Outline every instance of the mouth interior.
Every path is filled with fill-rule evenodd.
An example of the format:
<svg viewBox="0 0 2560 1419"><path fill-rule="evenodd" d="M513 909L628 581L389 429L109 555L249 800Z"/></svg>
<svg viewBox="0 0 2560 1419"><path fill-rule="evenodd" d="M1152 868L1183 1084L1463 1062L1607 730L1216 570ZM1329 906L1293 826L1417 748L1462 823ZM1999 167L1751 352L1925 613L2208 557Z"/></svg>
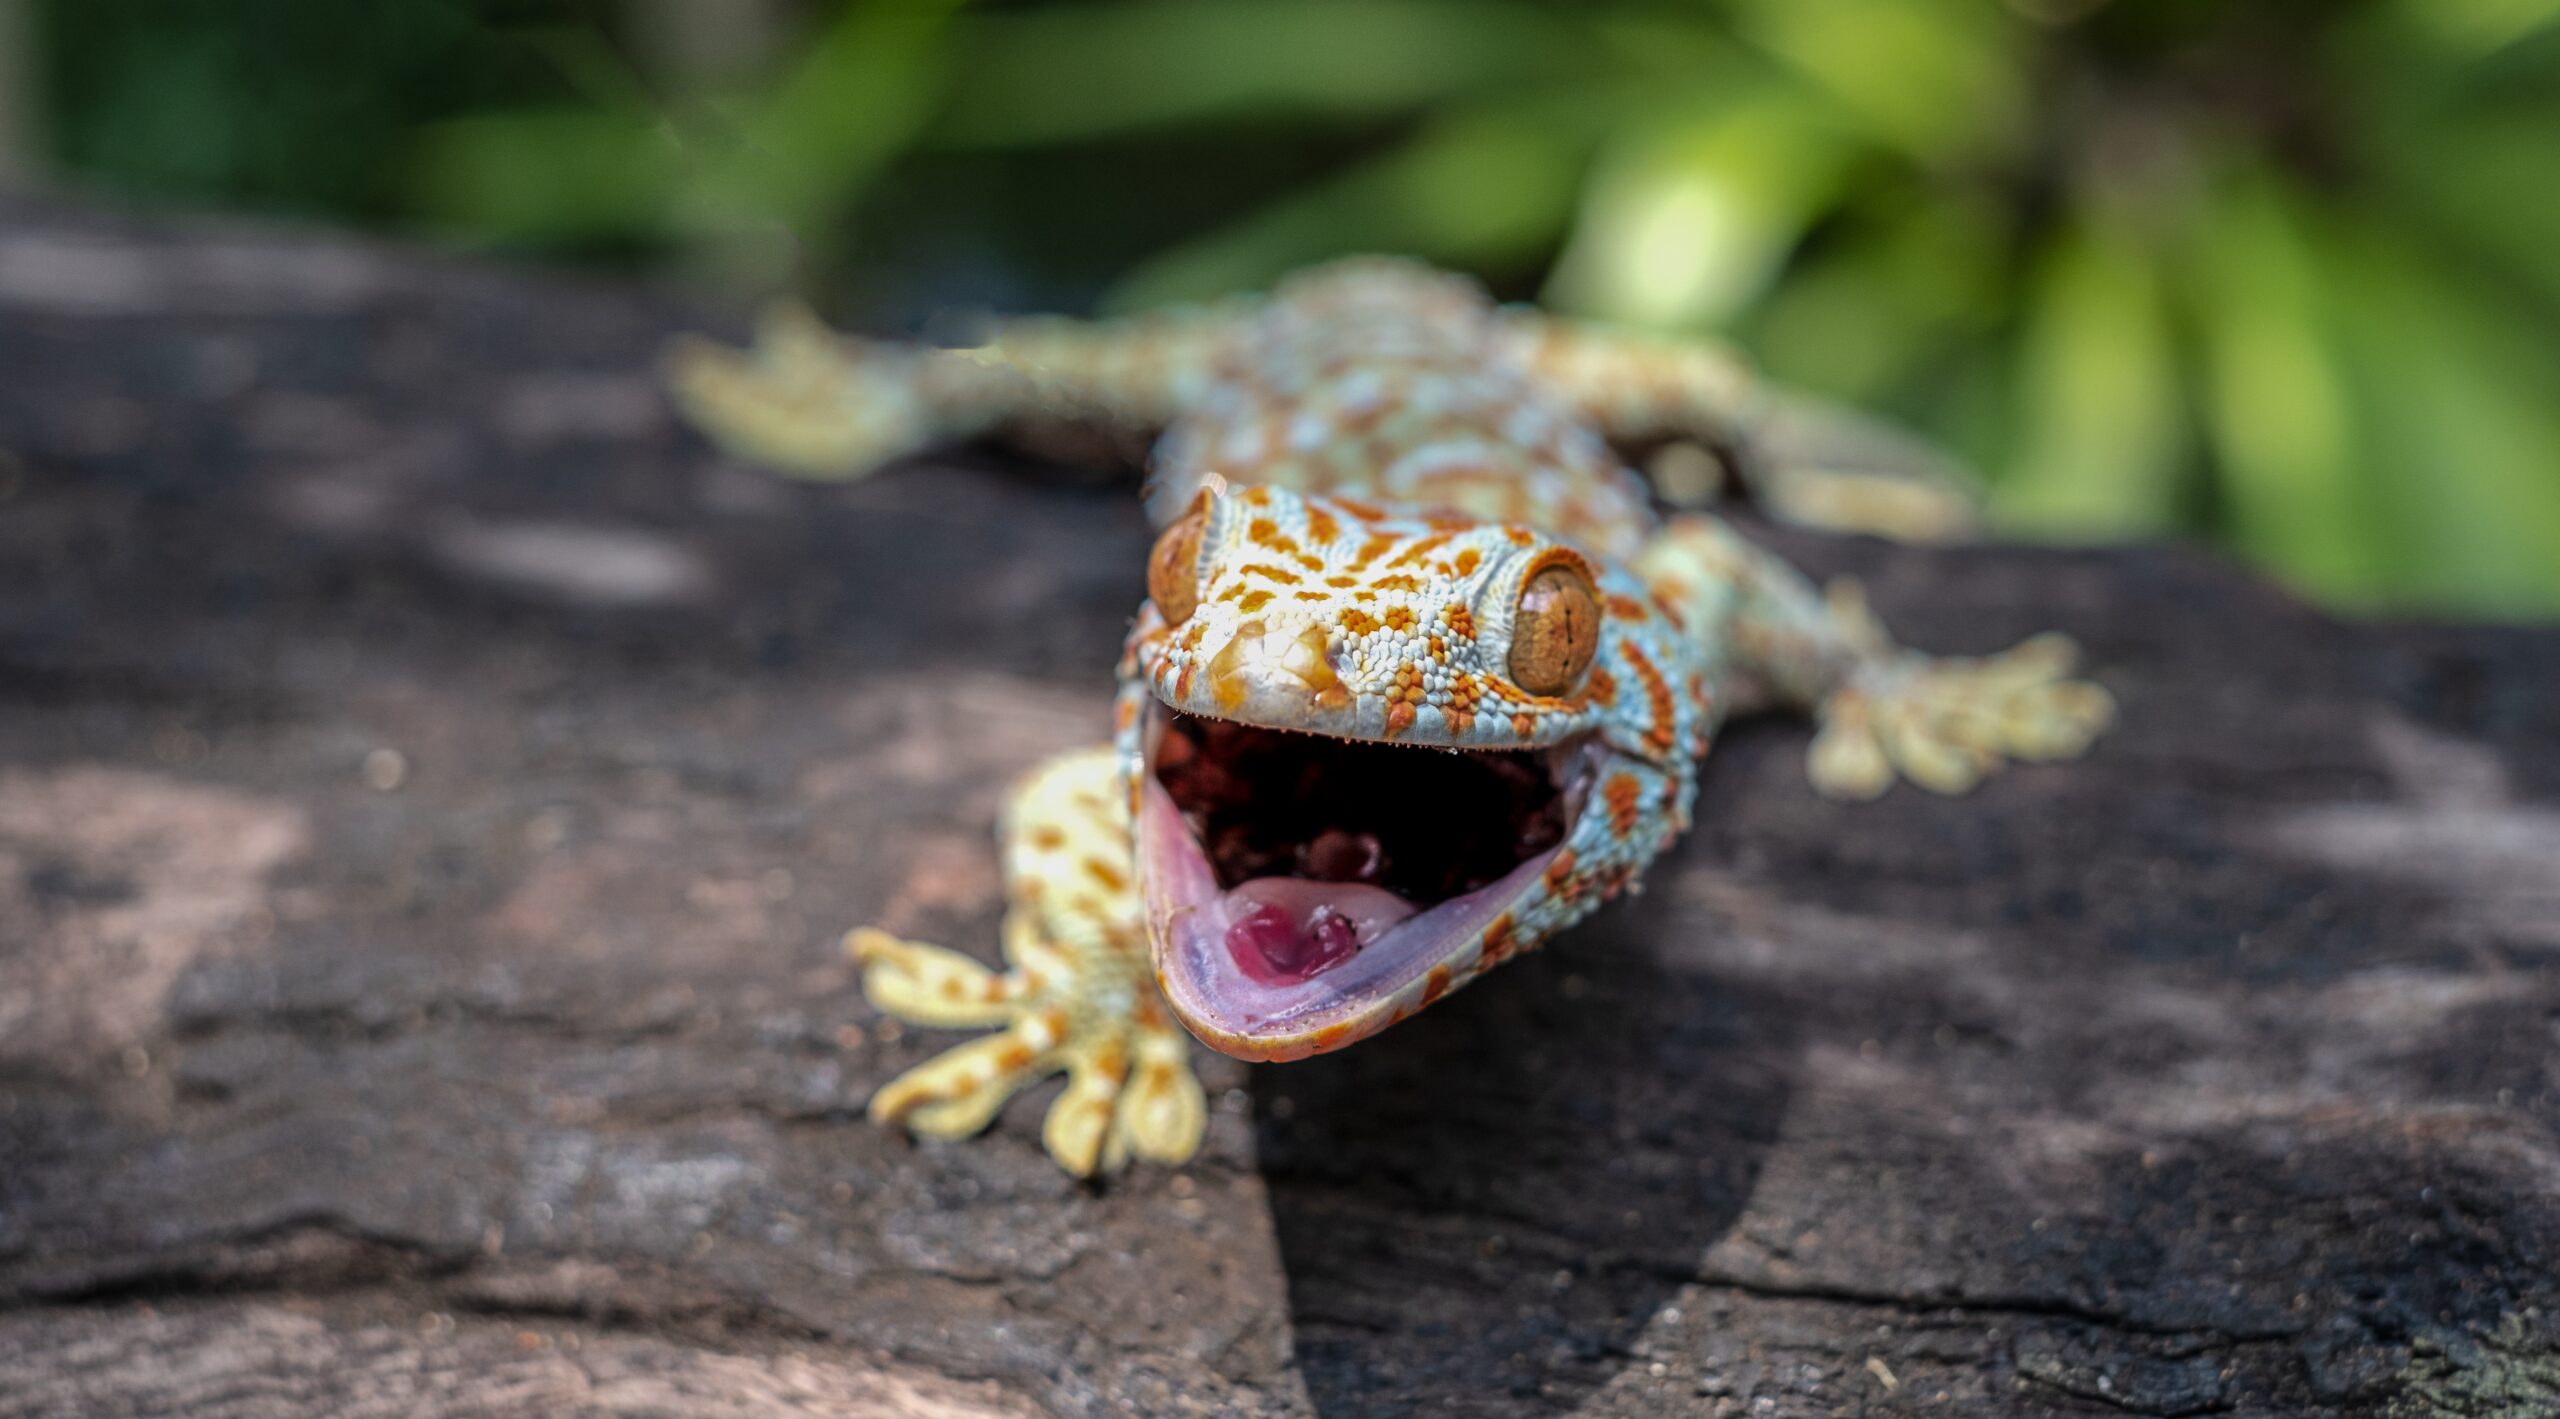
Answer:
<svg viewBox="0 0 2560 1419"><path fill-rule="evenodd" d="M1494 884L1563 840L1568 810L1552 751L1455 751L1339 740L1167 712L1154 754L1154 774L1190 831L1225 901L1224 949L1247 978L1264 985L1291 985L1343 964L1418 913Z"/></svg>

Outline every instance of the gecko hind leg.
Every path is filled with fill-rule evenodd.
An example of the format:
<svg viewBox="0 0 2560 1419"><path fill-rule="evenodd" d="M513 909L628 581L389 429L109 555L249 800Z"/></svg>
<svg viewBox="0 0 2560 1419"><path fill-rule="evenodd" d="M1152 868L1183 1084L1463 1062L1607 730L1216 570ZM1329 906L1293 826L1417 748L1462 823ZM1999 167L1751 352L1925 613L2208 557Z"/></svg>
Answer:
<svg viewBox="0 0 2560 1419"><path fill-rule="evenodd" d="M1097 323L1042 316L998 321L978 347L946 349L844 336L827 329L805 307L785 302L768 309L751 347L742 351L689 335L670 341L664 361L664 381L685 416L729 453L805 477L849 480L940 441L974 437L1026 416L1131 432L1162 428L1195 399L1253 307L1233 302Z"/></svg>
<svg viewBox="0 0 2560 1419"><path fill-rule="evenodd" d="M1948 542L1973 536L1981 526L1982 489L1963 465L1912 433L1832 401L1772 386L1732 347L1692 338L1581 322L1526 309L1507 308L1500 327L1503 346L1554 387L1610 439L1640 444L1666 439L1718 448L1735 458L1730 469L1763 512L1779 521L1820 531L1869 534L1910 543Z"/></svg>
<svg viewBox="0 0 2560 1419"><path fill-rule="evenodd" d="M884 1012L918 1024L949 1028L998 1028L999 1032L952 1048L884 1085L868 1104L872 1119L936 1137L962 1137L983 1129L1014 1093L1054 1073L1067 1073L1068 1085L1047 1113L1042 1139L1053 1160L1080 1177L1120 1168L1133 1156L1172 1165L1196 1153L1207 1122L1205 1094L1190 1066L1188 1039L1160 1002L1145 944L1124 789L1114 752L1105 748L1066 753L1039 767L1018 786L1005 812L1003 853L1009 905L1003 931L1007 969L999 973L960 953L863 928L848 936L848 949L863 966L865 994Z"/></svg>

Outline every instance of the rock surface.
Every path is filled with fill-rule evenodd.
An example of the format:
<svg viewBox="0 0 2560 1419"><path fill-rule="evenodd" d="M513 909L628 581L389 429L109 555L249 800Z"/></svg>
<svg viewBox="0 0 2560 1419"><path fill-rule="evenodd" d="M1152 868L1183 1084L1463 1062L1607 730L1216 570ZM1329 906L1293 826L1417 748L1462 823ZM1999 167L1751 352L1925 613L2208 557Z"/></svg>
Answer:
<svg viewBox="0 0 2560 1419"><path fill-rule="evenodd" d="M865 1007L836 939L865 921L992 955L999 896L990 830L1003 783L1045 754L1104 734L1110 660L1141 586L1146 533L1125 482L973 451L850 487L788 486L721 462L677 427L651 385L655 342L700 316L633 289L262 229L113 217L24 201L0 208L0 1416L646 1414L2516 1414L2560 1412L2560 632L2342 625L2184 550L1930 552L1778 536L1811 569L1860 574L1896 628L1930 648L1985 651L2051 625L2080 638L2123 721L2088 763L2009 772L1969 799L1828 805L1802 787L1800 726L1737 730L1706 773L1699 829L1637 898L1399 1030L1337 1057L1257 1070L1211 1059L1212 1138L1196 1166L1076 1186L1042 1158L1035 1097L969 1145L917 1145L860 1119L868 1090L954 1037L895 1028Z"/></svg>

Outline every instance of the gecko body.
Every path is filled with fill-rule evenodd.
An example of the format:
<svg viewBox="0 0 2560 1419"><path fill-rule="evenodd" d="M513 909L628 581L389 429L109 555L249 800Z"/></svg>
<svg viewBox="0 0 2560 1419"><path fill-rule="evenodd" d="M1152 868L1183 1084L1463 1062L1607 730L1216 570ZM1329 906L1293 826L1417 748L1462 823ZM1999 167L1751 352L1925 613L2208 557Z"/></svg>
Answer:
<svg viewBox="0 0 2560 1419"><path fill-rule="evenodd" d="M1164 430L1150 475L1149 591L1120 660L1115 744L1055 759L1027 778L1006 818L1007 970L872 931L853 936L874 1002L913 1020L999 1030L917 1067L876 1094L872 1114L933 1134L974 1133L1022 1085L1062 1069L1071 1077L1043 1133L1052 1156L1077 1173L1194 1152L1206 1113L1181 1032L1239 1058L1283 1061L1344 1046L1403 1020L1626 891L1691 821L1698 765L1724 719L1759 708L1796 708L1817 720L1808 774L1824 794L1869 798L1901 776L1942 792L1962 792L2005 758L2058 759L2082 752L2112 715L2104 691L2070 677L2070 646L2046 636L1984 661L1937 660L1896 646L1845 584L1828 595L1709 515L1661 516L1613 445L1672 434L1743 445L1772 398L1722 351L1583 328L1489 302L1471 282L1401 262L1367 259L1315 268L1260 299L1124 322L1020 321L977 350L937 352L842 341L789 319L746 356L694 342L677 350L672 380L696 421L738 452L812 473L856 473L918 445L1035 411ZM1762 500L1805 519L1928 536L1961 522L1959 499L1930 476L1749 462Z"/></svg>

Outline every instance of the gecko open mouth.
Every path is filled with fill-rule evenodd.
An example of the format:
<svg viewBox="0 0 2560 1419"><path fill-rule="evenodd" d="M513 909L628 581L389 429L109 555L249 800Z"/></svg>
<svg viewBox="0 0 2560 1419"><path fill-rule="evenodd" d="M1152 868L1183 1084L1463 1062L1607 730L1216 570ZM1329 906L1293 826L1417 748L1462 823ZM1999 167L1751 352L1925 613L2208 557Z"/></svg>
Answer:
<svg viewBox="0 0 2560 1419"><path fill-rule="evenodd" d="M1246 1058L1290 1058L1345 1043L1387 1023L1363 1015L1479 936L1553 856L1585 799L1596 750L1577 740L1541 751L1460 750L1344 740L1200 717L1153 705L1147 727L1148 769L1140 811L1140 859L1160 977L1178 1013L1211 1045Z"/></svg>

